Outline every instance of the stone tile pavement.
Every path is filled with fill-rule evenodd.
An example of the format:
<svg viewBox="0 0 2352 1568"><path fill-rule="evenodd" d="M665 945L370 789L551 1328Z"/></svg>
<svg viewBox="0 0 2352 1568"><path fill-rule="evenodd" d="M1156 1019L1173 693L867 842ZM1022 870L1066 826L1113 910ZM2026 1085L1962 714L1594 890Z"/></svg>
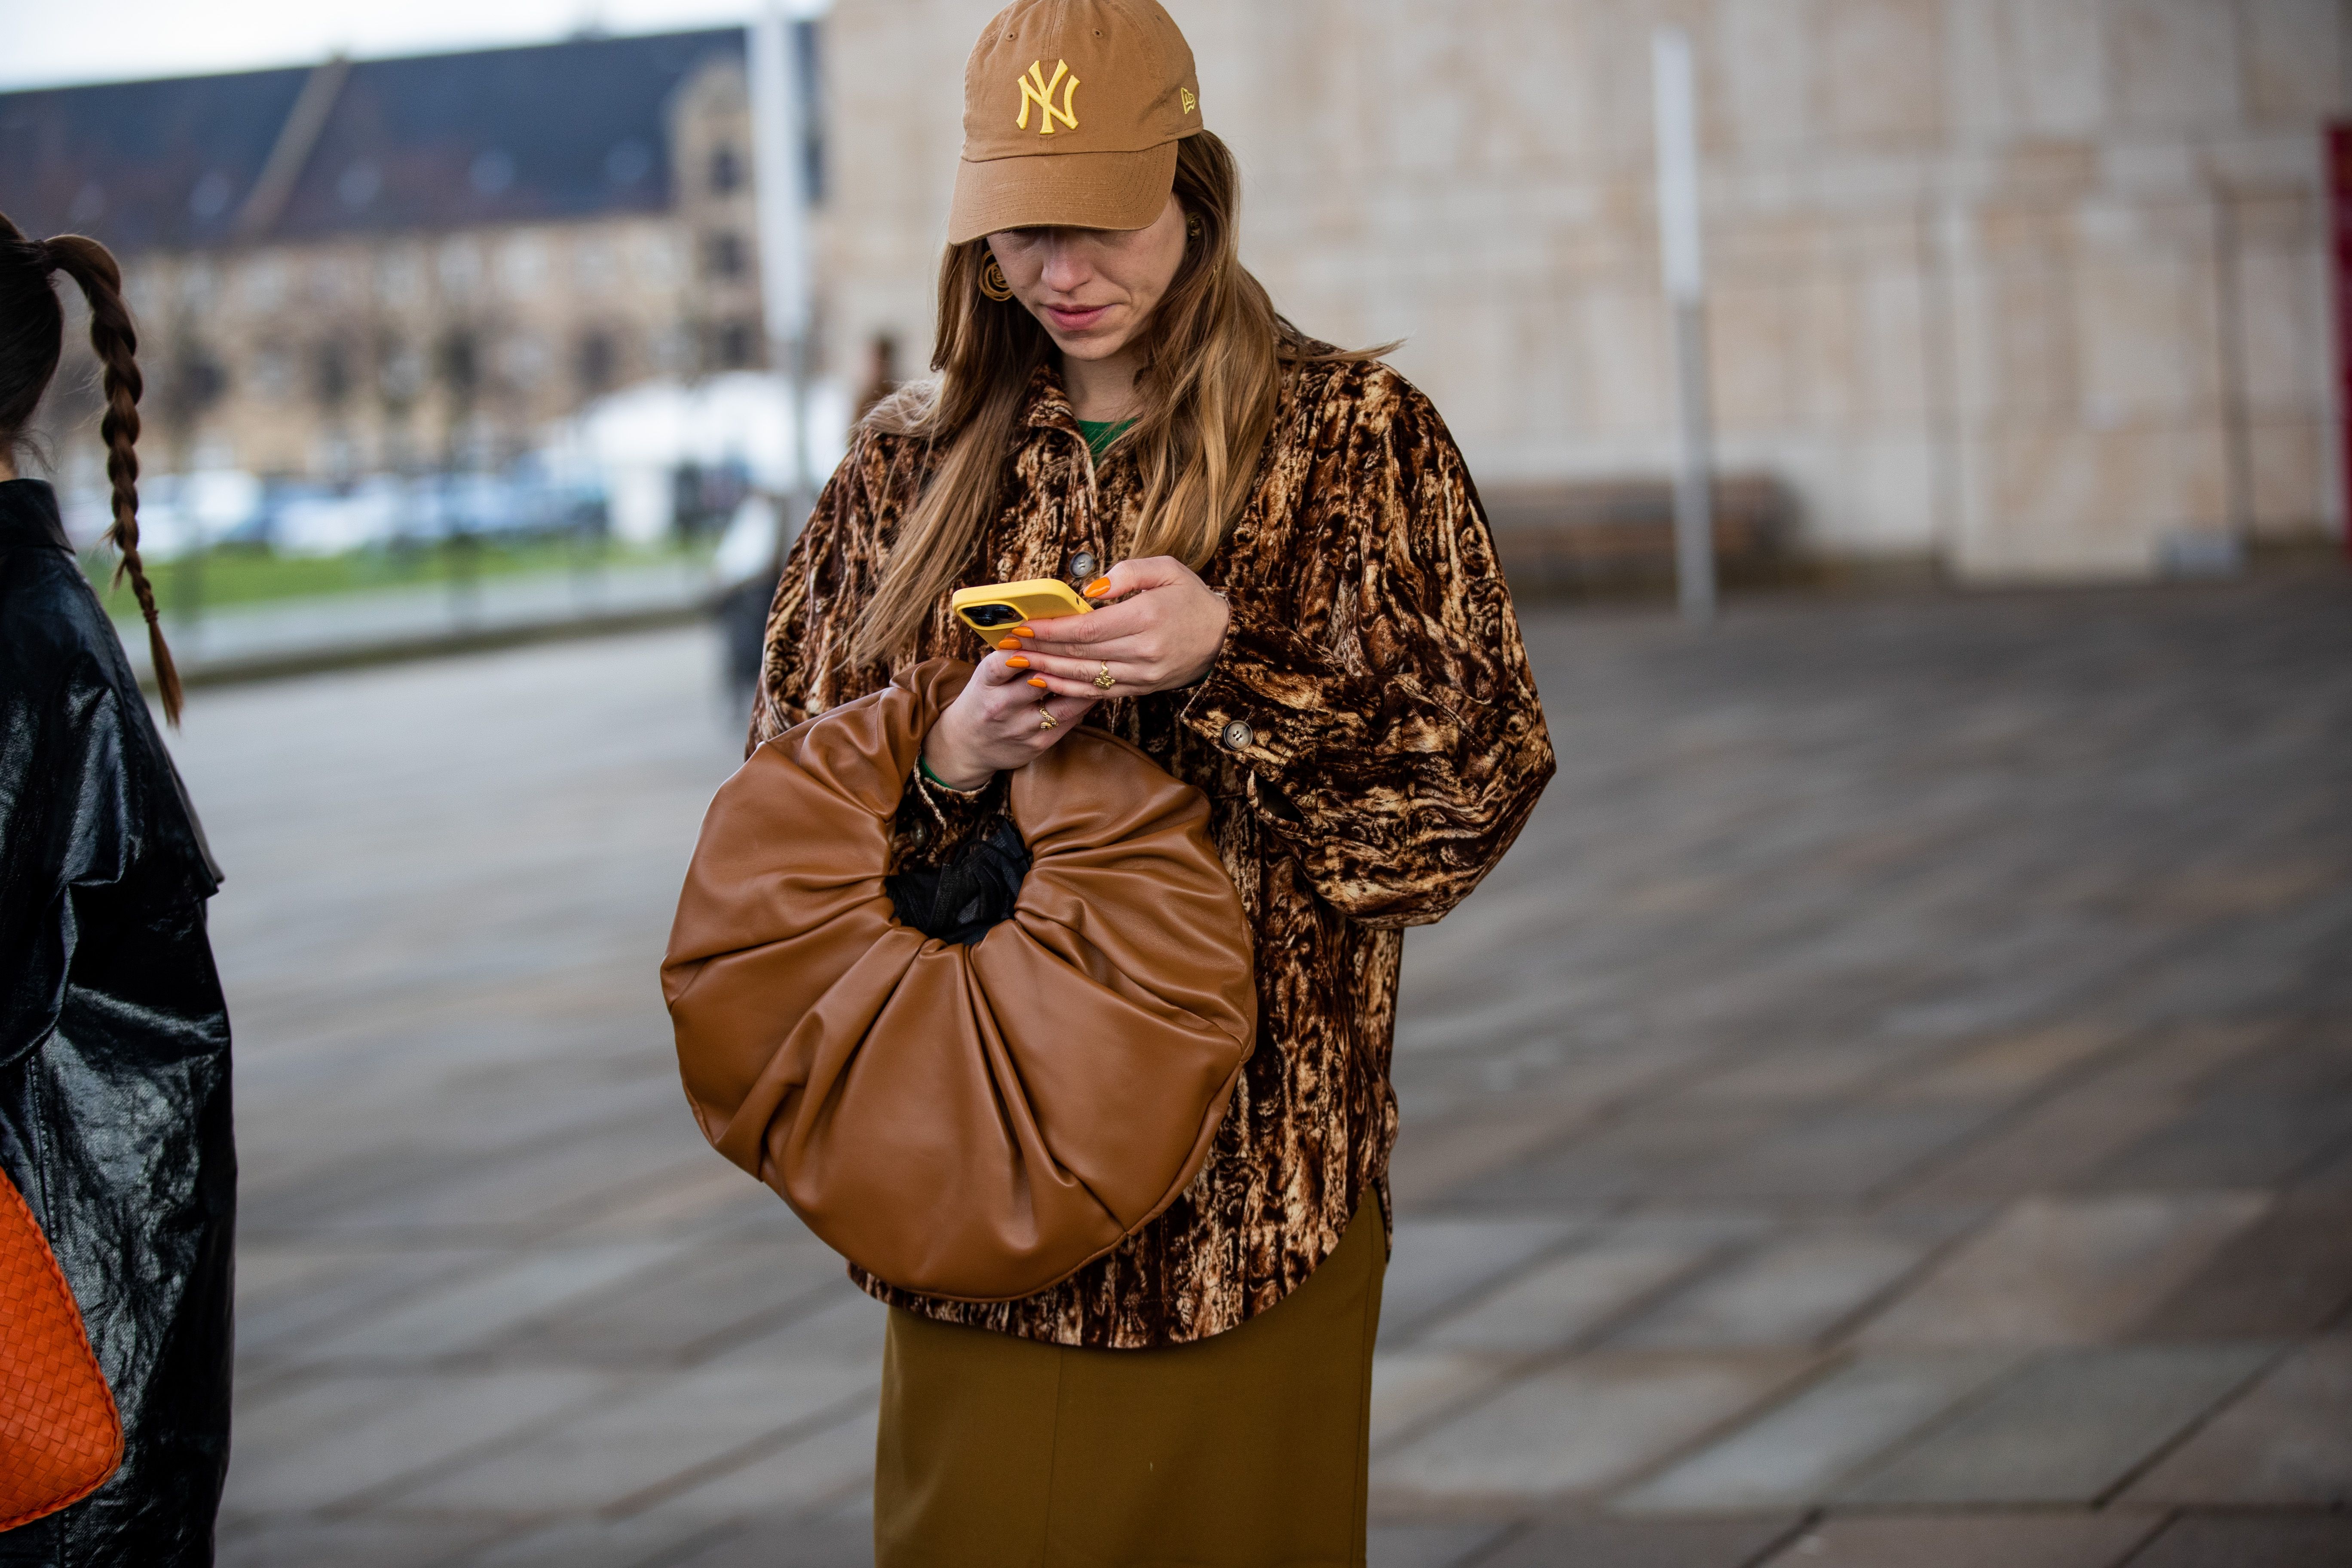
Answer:
<svg viewBox="0 0 2352 1568"><path fill-rule="evenodd" d="M1705 637L1645 610L1533 611L1528 627L1564 766L1514 855L1461 912L1411 939L1395 1073L1406 1121L1394 1174L1399 1223L1376 1382L1373 1561L1384 1568L2345 1568L2352 1546L2352 584L2325 576L2176 590L1742 602ZM735 758L709 642L680 632L196 695L178 750L229 876L214 923L238 1031L244 1183L236 1449L222 1541L229 1568L724 1568L865 1563L880 1313L778 1204L702 1147L676 1088L652 970L702 804Z"/></svg>

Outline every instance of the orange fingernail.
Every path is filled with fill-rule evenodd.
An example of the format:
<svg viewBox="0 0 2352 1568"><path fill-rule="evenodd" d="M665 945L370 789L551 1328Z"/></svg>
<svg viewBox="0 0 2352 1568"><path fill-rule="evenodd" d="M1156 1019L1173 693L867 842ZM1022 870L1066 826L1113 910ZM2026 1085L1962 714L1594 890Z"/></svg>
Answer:
<svg viewBox="0 0 2352 1568"><path fill-rule="evenodd" d="M1048 684L1045 679L1040 676L1031 677L1027 684L1036 688L1046 688Z"/></svg>
<svg viewBox="0 0 2352 1568"><path fill-rule="evenodd" d="M1098 597L1108 592L1111 586L1110 579L1106 576L1097 578L1087 585L1083 592L1083 596L1090 598Z"/></svg>
<svg viewBox="0 0 2352 1568"><path fill-rule="evenodd" d="M1000 650L1007 651L1017 650L1024 646L1015 638L1009 637L996 645Z"/></svg>
<svg viewBox="0 0 2352 1568"><path fill-rule="evenodd" d="M1009 668L1026 668L1031 667L1030 661L1024 657L1015 655L1006 661Z"/></svg>

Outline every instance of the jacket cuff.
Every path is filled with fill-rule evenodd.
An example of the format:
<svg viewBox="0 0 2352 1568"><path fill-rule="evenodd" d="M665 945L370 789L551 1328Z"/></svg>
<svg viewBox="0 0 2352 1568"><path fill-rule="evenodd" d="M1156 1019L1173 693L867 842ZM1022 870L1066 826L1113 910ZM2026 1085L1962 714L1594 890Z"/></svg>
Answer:
<svg viewBox="0 0 2352 1568"><path fill-rule="evenodd" d="M911 771L893 825L891 861L895 868L942 864L967 842L983 833L1006 806L1005 775L1000 773L976 791L956 791L924 776L919 766Z"/></svg>

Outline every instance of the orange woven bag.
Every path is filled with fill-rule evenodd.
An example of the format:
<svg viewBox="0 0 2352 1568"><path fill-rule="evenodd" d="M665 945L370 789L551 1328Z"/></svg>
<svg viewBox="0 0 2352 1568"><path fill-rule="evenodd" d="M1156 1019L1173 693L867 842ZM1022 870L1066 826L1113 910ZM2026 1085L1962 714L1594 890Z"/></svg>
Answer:
<svg viewBox="0 0 2352 1568"><path fill-rule="evenodd" d="M8 1531L70 1505L94 1490L114 1473L122 1457L122 1436L116 1405L86 1336L79 1310L54 1255L23 1197L5 1173L0 1173L0 1531Z"/></svg>

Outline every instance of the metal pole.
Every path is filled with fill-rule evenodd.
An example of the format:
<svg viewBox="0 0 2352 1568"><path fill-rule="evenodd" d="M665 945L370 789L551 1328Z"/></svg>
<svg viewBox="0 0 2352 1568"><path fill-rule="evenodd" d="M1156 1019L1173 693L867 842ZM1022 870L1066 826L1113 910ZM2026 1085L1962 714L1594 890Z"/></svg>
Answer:
<svg viewBox="0 0 2352 1568"><path fill-rule="evenodd" d="M2244 349L2240 268L2241 235L2232 190L2217 182L2212 189L2216 232L2217 335L2227 488L2226 526L2231 541L2221 552L2224 566L2234 567L2252 540L2255 524L2255 497L2249 394Z"/></svg>
<svg viewBox="0 0 2352 1568"><path fill-rule="evenodd" d="M791 474L780 525L780 549L797 534L814 502L808 427L813 293L804 92L793 23L780 0L769 0L753 25L750 43L750 72L762 296L772 364L784 374L791 401Z"/></svg>
<svg viewBox="0 0 2352 1568"><path fill-rule="evenodd" d="M2336 466L2336 520L2346 552L2352 556L2352 121L2333 121L2326 128L2327 200L2327 260L2334 313L2332 352L2334 376L2336 439L2332 444Z"/></svg>
<svg viewBox="0 0 2352 1568"><path fill-rule="evenodd" d="M1664 286L1671 314L1680 436L1679 459L1675 488L1675 529L1678 596L1684 618L1697 624L1713 619L1717 596L1710 482L1711 438L1707 393L1708 372L1703 309L1704 278L1700 226L1695 89L1688 34L1670 27L1657 29L1653 36L1654 100L1657 156L1656 177Z"/></svg>

